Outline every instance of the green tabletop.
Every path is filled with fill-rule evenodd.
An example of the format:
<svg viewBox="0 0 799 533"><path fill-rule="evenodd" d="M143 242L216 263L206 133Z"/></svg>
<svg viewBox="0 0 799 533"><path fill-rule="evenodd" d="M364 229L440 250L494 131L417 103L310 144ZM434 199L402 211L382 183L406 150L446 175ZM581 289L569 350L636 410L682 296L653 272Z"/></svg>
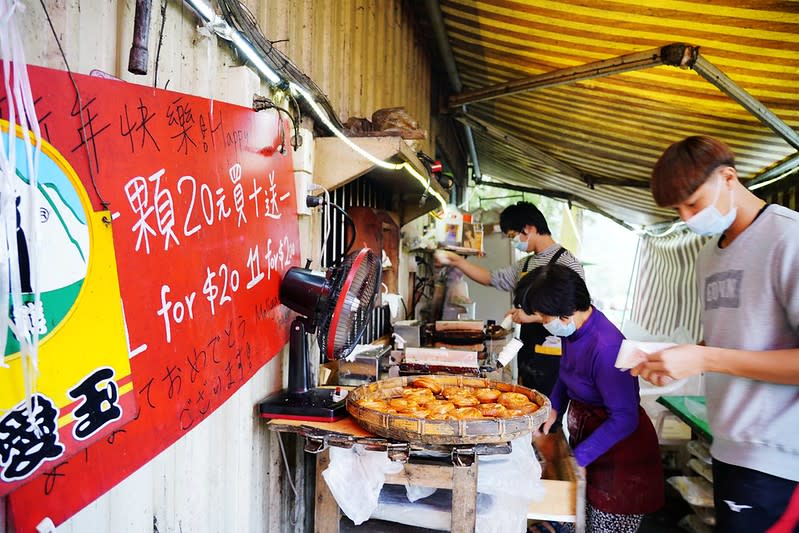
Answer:
<svg viewBox="0 0 799 533"><path fill-rule="evenodd" d="M709 426L706 413L706 405L704 396L659 396L657 402L669 409L688 425L691 429L708 442L712 442L712 435Z"/></svg>

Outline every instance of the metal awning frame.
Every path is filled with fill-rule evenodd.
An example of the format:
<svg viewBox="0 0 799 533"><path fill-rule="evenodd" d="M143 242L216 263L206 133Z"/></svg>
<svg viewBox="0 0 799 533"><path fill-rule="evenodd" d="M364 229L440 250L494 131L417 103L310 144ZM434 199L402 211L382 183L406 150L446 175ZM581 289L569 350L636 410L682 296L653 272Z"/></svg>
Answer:
<svg viewBox="0 0 799 533"><path fill-rule="evenodd" d="M674 43L656 49L630 54L546 73L460 93L450 98L448 105L460 120L479 125L487 133L497 138L507 141L512 138L507 133L459 110L470 104L528 91L558 86L611 75L663 65L690 68L740 105L793 148L799 151L799 134L758 100L738 85L718 68L699 54L699 47L681 43ZM642 186L629 182L623 183L613 180L595 178L585 174L541 150L519 139L515 139L515 143L526 143L523 149L569 176L585 181L588 185L605 184L620 186ZM749 185L760 183L770 179L777 179L799 168L799 152L752 177L749 181Z"/></svg>

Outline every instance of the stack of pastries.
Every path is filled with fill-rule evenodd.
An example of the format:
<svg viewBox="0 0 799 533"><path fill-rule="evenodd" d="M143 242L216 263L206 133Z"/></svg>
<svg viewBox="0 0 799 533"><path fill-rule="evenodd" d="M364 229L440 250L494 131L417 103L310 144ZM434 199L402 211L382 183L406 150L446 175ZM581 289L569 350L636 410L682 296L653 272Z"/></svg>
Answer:
<svg viewBox="0 0 799 533"><path fill-rule="evenodd" d="M364 408L374 410L379 412L414 418L421 418L433 420L451 420L497 418L510 418L531 414L539 409L539 405L533 402L524 394L517 392L504 392L494 388L482 388L445 386L433 377L423 376L412 380L409 386L403 387L401 395L389 398L371 397L367 396L358 400L358 405Z"/></svg>

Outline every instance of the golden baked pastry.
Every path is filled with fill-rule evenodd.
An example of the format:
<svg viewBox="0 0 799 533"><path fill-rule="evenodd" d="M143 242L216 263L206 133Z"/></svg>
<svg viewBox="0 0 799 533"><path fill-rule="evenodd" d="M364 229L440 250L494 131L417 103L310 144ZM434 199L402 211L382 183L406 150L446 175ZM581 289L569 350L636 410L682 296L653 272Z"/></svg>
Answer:
<svg viewBox="0 0 799 533"><path fill-rule="evenodd" d="M498 418L505 417L508 411L502 404L494 403L481 403L475 407L480 411L483 416L487 417Z"/></svg>
<svg viewBox="0 0 799 533"><path fill-rule="evenodd" d="M484 418L482 414L477 408L473 407L462 407L454 410L448 413L457 419L479 419Z"/></svg>
<svg viewBox="0 0 799 533"><path fill-rule="evenodd" d="M391 398L388 402L389 406L395 409L400 412L411 411L415 410L419 408L419 404L413 400L402 397L398 398Z"/></svg>
<svg viewBox="0 0 799 533"><path fill-rule="evenodd" d="M449 399L453 396L465 394L471 394L473 389L466 387L449 386L443 388L442 393L443 397Z"/></svg>
<svg viewBox="0 0 799 533"><path fill-rule="evenodd" d="M476 396L469 393L462 393L462 394L450 396L449 400L457 407L470 407L478 405L480 403Z"/></svg>
<svg viewBox="0 0 799 533"><path fill-rule="evenodd" d="M529 398L524 394L516 392L503 392L496 401L509 409L519 409L530 403Z"/></svg>
<svg viewBox="0 0 799 533"><path fill-rule="evenodd" d="M430 410L432 414L441 413L446 413L455 409L456 406L450 401L446 400L437 400L432 401L425 404L425 408Z"/></svg>
<svg viewBox="0 0 799 533"><path fill-rule="evenodd" d="M491 388L482 388L480 389L476 389L474 393L475 397L482 403L492 403L496 402L502 392L497 389Z"/></svg>
<svg viewBox="0 0 799 533"><path fill-rule="evenodd" d="M499 388L479 386L443 386L441 381L432 376L420 376L415 378L400 390L376 391L369 396L358 400L360 406L380 412L417 419L442 420L520 417L534 412L540 407L521 392L503 392ZM394 397L384 397L387 392Z"/></svg>
<svg viewBox="0 0 799 533"><path fill-rule="evenodd" d="M443 389L443 385L437 380L431 377L419 377L414 379L411 383L413 387L420 388L428 389L434 394L440 394Z"/></svg>
<svg viewBox="0 0 799 533"><path fill-rule="evenodd" d="M380 412L387 412L390 408L388 402L381 400L366 399L362 399L357 403L362 407Z"/></svg>
<svg viewBox="0 0 799 533"><path fill-rule="evenodd" d="M435 400L435 396L431 390L426 388L404 388L402 392L402 397L414 401L419 404L422 405L434 400Z"/></svg>

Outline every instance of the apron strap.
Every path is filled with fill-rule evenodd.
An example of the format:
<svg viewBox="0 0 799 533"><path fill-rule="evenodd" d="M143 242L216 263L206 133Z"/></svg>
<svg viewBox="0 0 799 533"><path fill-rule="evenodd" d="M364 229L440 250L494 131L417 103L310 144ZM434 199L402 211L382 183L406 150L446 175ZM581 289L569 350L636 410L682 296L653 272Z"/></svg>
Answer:
<svg viewBox="0 0 799 533"><path fill-rule="evenodd" d="M567 250L565 249L566 248L560 247L548 262L548 264L555 264L560 257Z"/></svg>

